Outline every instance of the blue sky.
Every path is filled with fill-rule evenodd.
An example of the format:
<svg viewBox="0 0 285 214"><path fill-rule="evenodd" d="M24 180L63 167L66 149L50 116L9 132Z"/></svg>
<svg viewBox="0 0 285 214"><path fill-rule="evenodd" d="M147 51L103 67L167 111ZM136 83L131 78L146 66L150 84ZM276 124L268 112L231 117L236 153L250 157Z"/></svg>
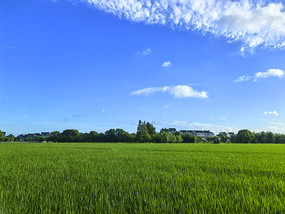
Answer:
<svg viewBox="0 0 285 214"><path fill-rule="evenodd" d="M94 130L101 132L111 128L121 128L134 133L139 119L149 121L159 129L163 127L174 127L178 129L209 129L217 133L221 131L237 131L243 128L248 128L254 131L271 131L285 133L285 89L284 78L285 14L282 3L275 1L252 1L208 0L172 0L150 1L111 0L107 1L88 0L27 0L23 1L3 0L0 5L0 130L15 134L60 130L75 128L82 132Z"/></svg>

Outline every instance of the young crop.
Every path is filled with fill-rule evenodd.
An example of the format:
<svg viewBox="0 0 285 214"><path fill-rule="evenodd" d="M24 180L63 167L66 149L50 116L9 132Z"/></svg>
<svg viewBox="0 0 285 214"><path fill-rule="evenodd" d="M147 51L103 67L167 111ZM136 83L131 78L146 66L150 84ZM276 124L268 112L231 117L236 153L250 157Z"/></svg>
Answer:
<svg viewBox="0 0 285 214"><path fill-rule="evenodd" d="M41 144L0 144L0 213L280 213L285 212L285 186L284 181L285 145L268 145L222 144L218 145L204 144L105 144L96 143Z"/></svg>

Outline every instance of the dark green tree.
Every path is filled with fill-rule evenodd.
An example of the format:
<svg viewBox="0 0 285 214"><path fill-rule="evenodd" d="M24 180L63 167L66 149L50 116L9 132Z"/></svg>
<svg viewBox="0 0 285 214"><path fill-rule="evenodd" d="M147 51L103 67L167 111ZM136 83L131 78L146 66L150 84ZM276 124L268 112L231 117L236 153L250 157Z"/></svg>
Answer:
<svg viewBox="0 0 285 214"><path fill-rule="evenodd" d="M78 130L74 129L68 129L64 130L61 134L61 140L64 142L76 142L80 141L80 135L81 135Z"/></svg>
<svg viewBox="0 0 285 214"><path fill-rule="evenodd" d="M227 141L227 135L224 133L220 134L219 138L220 136L220 140L222 143L226 143Z"/></svg>
<svg viewBox="0 0 285 214"><path fill-rule="evenodd" d="M192 134L184 133L183 135L182 133L183 142L186 143L196 143L197 142L197 138L196 135Z"/></svg>
<svg viewBox="0 0 285 214"><path fill-rule="evenodd" d="M0 129L0 141L5 141L4 135L2 131Z"/></svg>
<svg viewBox="0 0 285 214"><path fill-rule="evenodd" d="M273 133L271 132L266 132L265 138L265 142L268 143L272 144L273 143L275 142L275 137Z"/></svg>
<svg viewBox="0 0 285 214"><path fill-rule="evenodd" d="M59 136L61 133L58 131L53 131L51 134L51 136Z"/></svg>
<svg viewBox="0 0 285 214"><path fill-rule="evenodd" d="M254 141L254 133L247 129L242 129L241 131L240 129L237 135L237 142L240 143L253 143Z"/></svg>
<svg viewBox="0 0 285 214"><path fill-rule="evenodd" d="M38 142L42 142L45 141L45 138L41 136L38 136L34 138L34 141Z"/></svg>
<svg viewBox="0 0 285 214"><path fill-rule="evenodd" d="M87 140L89 142L97 142L98 140L98 136L99 136L98 132L94 131L90 131L88 135Z"/></svg>
<svg viewBox="0 0 285 214"><path fill-rule="evenodd" d="M147 122L146 124L148 131L148 133L152 136L154 136L156 133L156 129L155 128L151 123Z"/></svg>
<svg viewBox="0 0 285 214"><path fill-rule="evenodd" d="M138 142L151 142L152 139L150 134L148 133L148 129L145 122L142 123L140 119L137 129L137 138Z"/></svg>
<svg viewBox="0 0 285 214"><path fill-rule="evenodd" d="M10 142L14 142L15 140L15 139L14 135L10 134L6 137L5 136L5 141Z"/></svg>
<svg viewBox="0 0 285 214"><path fill-rule="evenodd" d="M115 129L109 129L111 130L107 130L105 133L106 140L109 142L118 142L118 140Z"/></svg>

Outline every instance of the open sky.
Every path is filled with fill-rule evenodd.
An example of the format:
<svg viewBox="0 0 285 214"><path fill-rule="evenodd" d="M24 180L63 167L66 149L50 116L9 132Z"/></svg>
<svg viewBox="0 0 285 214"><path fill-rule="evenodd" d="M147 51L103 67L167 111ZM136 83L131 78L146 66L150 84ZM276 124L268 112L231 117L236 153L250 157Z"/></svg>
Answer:
<svg viewBox="0 0 285 214"><path fill-rule="evenodd" d="M217 133L221 131L236 131L245 128L255 131L269 131L285 133L285 81L284 77L285 63L285 4L279 1L186 0L24 0L0 0L0 130L15 134L61 130L73 128L85 133L94 130L101 132L111 128L121 128L134 133L139 119L154 123L158 130L163 127L173 127L179 129L209 129Z"/></svg>

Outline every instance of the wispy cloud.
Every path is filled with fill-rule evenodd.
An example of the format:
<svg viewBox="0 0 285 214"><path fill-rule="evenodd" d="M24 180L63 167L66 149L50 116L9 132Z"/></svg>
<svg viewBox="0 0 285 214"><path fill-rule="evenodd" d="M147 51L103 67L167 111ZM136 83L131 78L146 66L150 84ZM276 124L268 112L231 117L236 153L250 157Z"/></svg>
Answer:
<svg viewBox="0 0 285 214"><path fill-rule="evenodd" d="M270 131L275 132L280 130L280 128L276 126L269 126L266 128Z"/></svg>
<svg viewBox="0 0 285 214"><path fill-rule="evenodd" d="M191 87L186 85L176 85L178 86L173 86L155 87L151 87L142 89L132 92L131 91L131 95L148 95L160 92L161 93L168 93L174 97L177 98L194 98L207 99L208 97L207 92L203 91L199 92L195 90Z"/></svg>
<svg viewBox="0 0 285 214"><path fill-rule="evenodd" d="M284 73L285 72L279 69L268 69L267 72L259 72L255 74L255 78L262 78L277 77L281 79L282 77L283 79Z"/></svg>
<svg viewBox="0 0 285 214"><path fill-rule="evenodd" d="M210 117L211 120L226 121L227 119L228 118L221 116L219 117Z"/></svg>
<svg viewBox="0 0 285 214"><path fill-rule="evenodd" d="M271 122L269 126L267 127L269 130L270 131L282 133L285 133L285 124L282 122Z"/></svg>
<svg viewBox="0 0 285 214"><path fill-rule="evenodd" d="M279 113L275 110L273 111L265 111L264 114L266 115L270 115L279 116Z"/></svg>
<svg viewBox="0 0 285 214"><path fill-rule="evenodd" d="M170 108L172 106L170 105L165 105L163 108L163 110L166 110Z"/></svg>
<svg viewBox="0 0 285 214"><path fill-rule="evenodd" d="M242 82L247 81L253 78L251 76L243 75L245 76L241 76L237 78L234 82Z"/></svg>
<svg viewBox="0 0 285 214"><path fill-rule="evenodd" d="M218 120L221 121L226 121L228 119L225 117L219 117Z"/></svg>
<svg viewBox="0 0 285 214"><path fill-rule="evenodd" d="M252 76L244 75L237 78L234 82L243 82L248 81L252 79L254 80L252 81L257 81L259 79L266 79L270 77L276 77L280 79L282 79L284 76L284 71L279 69L269 69L265 72L259 72L254 74L256 75Z"/></svg>
<svg viewBox="0 0 285 214"><path fill-rule="evenodd" d="M0 45L0 47L10 49L14 49L14 47L12 46L4 45Z"/></svg>
<svg viewBox="0 0 285 214"><path fill-rule="evenodd" d="M171 62L170 61L166 61L162 64L163 65L161 66L166 68L170 66L171 64Z"/></svg>
<svg viewBox="0 0 285 214"><path fill-rule="evenodd" d="M146 50L136 52L140 55L144 55L145 56L150 54L151 52L151 48L147 48Z"/></svg>
<svg viewBox="0 0 285 214"><path fill-rule="evenodd" d="M209 32L215 35L227 37L230 41L237 40L244 42L244 47L254 48L260 45L266 47L280 48L285 46L285 17L284 6L282 1L278 3L272 0L242 0L238 1L226 0L158 0L154 1L150 0L86 0L81 0L93 5L97 8L124 18L137 22L143 22L147 24L158 24L171 26L173 29L178 28L188 30L197 30L201 32ZM241 49L243 53L245 49Z"/></svg>

